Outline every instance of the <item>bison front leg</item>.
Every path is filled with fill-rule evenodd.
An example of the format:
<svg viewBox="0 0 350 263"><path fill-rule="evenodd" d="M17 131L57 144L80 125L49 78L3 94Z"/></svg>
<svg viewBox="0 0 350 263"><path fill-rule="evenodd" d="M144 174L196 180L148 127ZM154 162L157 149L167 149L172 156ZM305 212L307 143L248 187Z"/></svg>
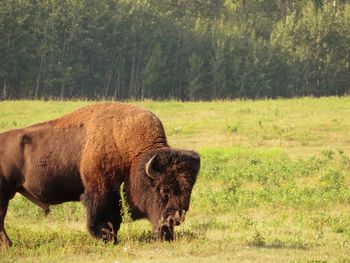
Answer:
<svg viewBox="0 0 350 263"><path fill-rule="evenodd" d="M12 243L7 234L4 227L4 221L7 211L8 205L11 195L13 195L10 190L10 186L6 180L5 179L5 178L0 176L0 246L4 249L5 249L12 245Z"/></svg>
<svg viewBox="0 0 350 263"><path fill-rule="evenodd" d="M87 226L90 234L96 238L101 239L106 242L111 242L117 243L117 233L120 227L121 221L120 208L119 203L119 199L116 194L112 192L105 194L103 194L96 192L85 191L81 199L87 210Z"/></svg>
<svg viewBox="0 0 350 263"><path fill-rule="evenodd" d="M87 211L87 226L91 235L106 242L112 241L117 244L117 233L120 227L121 222L120 207L119 201L120 199L119 190L117 182L118 176L118 170L113 167L113 161L110 156L106 155L105 148L101 147L96 147L96 142L91 140L85 147L80 163L80 173L85 192L81 196L81 200Z"/></svg>

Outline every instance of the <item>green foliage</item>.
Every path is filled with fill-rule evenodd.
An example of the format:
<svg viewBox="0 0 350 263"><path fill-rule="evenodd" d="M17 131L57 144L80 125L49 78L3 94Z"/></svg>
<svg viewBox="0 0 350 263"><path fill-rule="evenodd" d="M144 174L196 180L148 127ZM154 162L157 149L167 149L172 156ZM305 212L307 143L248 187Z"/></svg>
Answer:
<svg viewBox="0 0 350 263"><path fill-rule="evenodd" d="M349 5L335 7L330 4L324 4L322 9L317 8L313 3L310 2L304 7L302 15L298 16L295 12L286 17L285 21L280 21L277 25L272 37L272 45L277 46L288 53L286 57L289 63L295 65L291 70L300 76L289 83L300 91L298 93L302 90L308 95L315 95L317 96L326 94L330 95L332 94L336 95L341 94L348 89L346 82L348 77L343 78L342 76L348 75L349 69L349 64L348 57L344 51L349 49L343 45L349 42ZM340 63L336 67L334 63Z"/></svg>
<svg viewBox="0 0 350 263"><path fill-rule="evenodd" d="M235 98L250 98L340 95L349 94L350 72L349 43L350 30L350 3L346 1L295 1L283 0L263 1L259 0L241 1L155 1L151 0L133 1L127 0L73 1L50 0L46 1L3 1L0 7L0 99L37 98L72 98L157 99L200 100Z"/></svg>
<svg viewBox="0 0 350 263"><path fill-rule="evenodd" d="M212 211L233 211L239 208L266 206L271 204L292 207L327 207L338 203L343 204L347 203L350 198L350 194L346 184L350 175L347 164L342 162L344 157L343 153L328 152L320 157L311 157L307 159L299 159L295 160L288 158L283 152L267 151L257 152L253 150L237 149L228 149L207 150L202 153L203 163L203 169L200 180L215 180L221 187L213 189L208 188L199 193L198 201L204 209Z"/></svg>

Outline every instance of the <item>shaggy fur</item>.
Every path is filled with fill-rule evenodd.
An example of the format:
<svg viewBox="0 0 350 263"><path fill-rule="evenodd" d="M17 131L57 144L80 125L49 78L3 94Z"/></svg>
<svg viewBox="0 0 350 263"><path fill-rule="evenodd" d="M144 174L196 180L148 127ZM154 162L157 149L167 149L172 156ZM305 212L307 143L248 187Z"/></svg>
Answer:
<svg viewBox="0 0 350 263"><path fill-rule="evenodd" d="M48 212L51 205L69 201L82 201L87 211L87 226L93 236L107 241L115 240L121 223L119 186L125 181L128 202L134 219L148 218L154 226L154 231L158 238L169 240L174 238L173 227L183 221L185 211L189 209L190 196L200 165L199 155L193 151L174 150L168 146L163 126L159 119L150 112L132 105L119 103L105 103L83 108L57 119L21 129L13 130L0 134L0 243L4 248L12 244L4 229L4 221L9 200L18 192ZM153 156L152 167L160 176L156 179L149 177L144 168Z"/></svg>

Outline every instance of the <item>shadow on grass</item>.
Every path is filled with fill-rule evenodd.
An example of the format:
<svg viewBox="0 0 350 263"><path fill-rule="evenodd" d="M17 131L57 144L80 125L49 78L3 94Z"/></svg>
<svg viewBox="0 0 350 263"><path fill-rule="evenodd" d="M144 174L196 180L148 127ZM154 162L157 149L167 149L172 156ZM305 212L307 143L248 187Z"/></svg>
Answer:
<svg viewBox="0 0 350 263"><path fill-rule="evenodd" d="M306 244L299 242L288 242L277 239L269 243L267 243L263 240L253 240L246 242L246 245L258 248L277 249L286 249L305 250L309 250L309 248Z"/></svg>
<svg viewBox="0 0 350 263"><path fill-rule="evenodd" d="M121 243L126 242L148 243L157 242L157 240L155 237L153 232L149 230L139 230L129 234L123 233L120 234L118 239ZM175 241L184 241L182 240L188 241L197 240L203 238L203 236L198 231L186 230L175 231Z"/></svg>

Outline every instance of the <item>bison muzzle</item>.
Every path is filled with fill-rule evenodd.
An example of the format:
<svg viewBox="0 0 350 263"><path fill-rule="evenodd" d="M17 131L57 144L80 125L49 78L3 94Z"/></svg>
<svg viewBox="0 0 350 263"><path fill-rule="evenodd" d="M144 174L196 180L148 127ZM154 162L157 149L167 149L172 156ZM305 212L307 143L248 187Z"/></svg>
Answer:
<svg viewBox="0 0 350 263"><path fill-rule="evenodd" d="M171 148L168 144L163 126L159 119L149 111L129 104L117 103L105 103L82 108L60 118L31 126L26 128L8 131L0 134L0 244L5 248L12 244L4 229L4 221L9 201L18 193L42 208L48 214L49 206L71 201L81 201L87 210L87 227L92 236L107 241L117 242L117 235L121 222L121 199L120 186L124 182L126 199L133 219L147 218L152 224L155 235L159 240L174 240L174 227L182 223L189 208L191 194L200 166L200 157L196 152Z"/></svg>

